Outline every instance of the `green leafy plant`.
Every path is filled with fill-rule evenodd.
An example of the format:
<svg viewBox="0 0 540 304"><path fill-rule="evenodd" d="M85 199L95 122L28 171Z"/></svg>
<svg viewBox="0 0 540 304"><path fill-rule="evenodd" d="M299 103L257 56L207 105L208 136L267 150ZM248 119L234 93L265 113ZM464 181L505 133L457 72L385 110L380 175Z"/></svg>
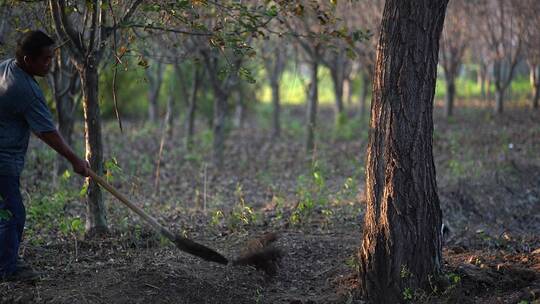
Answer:
<svg viewBox="0 0 540 304"><path fill-rule="evenodd" d="M106 171L106 178L108 182L112 182L117 174L120 174L122 171L121 167L120 167L116 157L112 157L112 158L104 162L104 167Z"/></svg>
<svg viewBox="0 0 540 304"><path fill-rule="evenodd" d="M231 229L235 229L255 223L259 217L252 207L245 203L245 196L243 190L242 185L238 183L235 191L235 195L237 198L237 203L232 210L228 219L228 224Z"/></svg>
<svg viewBox="0 0 540 304"><path fill-rule="evenodd" d="M66 218L60 223L59 228L60 232L66 236L72 236L76 237L78 236L82 236L84 232L84 225L79 217L75 217L77 218Z"/></svg>
<svg viewBox="0 0 540 304"><path fill-rule="evenodd" d="M216 210L212 213L210 225L214 226L212 227L217 227L223 220L224 219L224 215L222 211L220 210Z"/></svg>
<svg viewBox="0 0 540 304"><path fill-rule="evenodd" d="M412 289L411 289L407 287L403 291L403 299L406 301L411 301L413 298L413 293Z"/></svg>
<svg viewBox="0 0 540 304"><path fill-rule="evenodd" d="M301 175L297 178L297 186L296 193L298 201L289 219L292 224L300 224L311 215L316 207L321 208L321 212L325 210L327 211L322 214L327 217L333 214L331 210L325 208L327 205L328 199L328 195L326 187L326 180L324 176L324 171L320 162L315 159L312 163L309 176Z"/></svg>

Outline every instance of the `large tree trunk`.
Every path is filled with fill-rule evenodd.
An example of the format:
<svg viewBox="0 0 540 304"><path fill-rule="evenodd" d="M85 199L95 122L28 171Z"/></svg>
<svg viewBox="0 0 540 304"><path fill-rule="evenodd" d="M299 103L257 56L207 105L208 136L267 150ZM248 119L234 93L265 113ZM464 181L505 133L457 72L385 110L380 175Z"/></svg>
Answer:
<svg viewBox="0 0 540 304"><path fill-rule="evenodd" d="M187 150L191 150L193 145L194 129L196 109L197 94L199 86L201 75L199 68L195 67L193 69L193 81L191 89L191 93L189 97L189 104L188 113L186 121L186 140L185 145Z"/></svg>
<svg viewBox="0 0 540 304"><path fill-rule="evenodd" d="M154 123L156 123L158 119L158 100L163 78L163 70L162 63L158 61L156 69L150 68L146 69L146 72L150 87L148 94L148 104L149 102L148 108L149 120Z"/></svg>
<svg viewBox="0 0 540 304"><path fill-rule="evenodd" d="M91 61L93 57L90 56L87 63L83 66L77 67L80 73L83 96L83 105L85 125L85 133L86 159L89 163L92 170L100 175L103 171L103 148L102 141L100 112L98 98L98 76L96 63ZM87 194L86 231L88 235L100 234L108 231L105 205L104 204L101 190L97 183L90 178L87 178L88 188Z"/></svg>
<svg viewBox="0 0 540 304"><path fill-rule="evenodd" d="M540 95L540 65L531 65L530 68L530 78L532 90L532 105L533 109L538 109L539 105Z"/></svg>
<svg viewBox="0 0 540 304"><path fill-rule="evenodd" d="M316 122L318 99L318 79L317 75L318 69L318 62L316 58L312 58L310 65L310 70L311 74L308 95L307 111L306 124L306 135L305 146L306 152L312 151L314 147L314 142Z"/></svg>
<svg viewBox="0 0 540 304"><path fill-rule="evenodd" d="M451 75L447 75L446 80L446 84L447 90L445 98L445 116L450 118L453 114L453 110L455 93L455 78Z"/></svg>
<svg viewBox="0 0 540 304"><path fill-rule="evenodd" d="M438 57L439 41L448 0L387 0L384 8L376 64L371 112L369 143L367 151L366 195L367 203L362 246L359 253L361 290L369 303L397 303L405 301L403 294L407 289L411 292L429 286L429 277L440 274L442 265L441 214L437 192L435 168L432 151L433 119L433 105Z"/></svg>

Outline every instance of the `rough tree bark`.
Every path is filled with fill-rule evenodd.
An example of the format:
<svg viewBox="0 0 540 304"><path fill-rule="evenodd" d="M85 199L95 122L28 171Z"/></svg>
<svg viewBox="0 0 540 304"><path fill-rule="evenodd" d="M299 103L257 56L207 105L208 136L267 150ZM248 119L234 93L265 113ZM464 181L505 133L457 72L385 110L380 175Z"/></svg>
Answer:
<svg viewBox="0 0 540 304"><path fill-rule="evenodd" d="M98 88L98 75L97 66L93 56L91 55L87 57L87 62L82 65L76 65L81 77L81 81L83 97L83 106L85 126L85 136L86 158L94 172L103 172L103 146L102 141L100 112L98 96L99 96ZM89 235L101 234L108 231L106 213L101 190L97 183L91 179L87 179L88 188L87 192L88 200L86 207L86 215L87 217L85 226L86 230Z"/></svg>
<svg viewBox="0 0 540 304"><path fill-rule="evenodd" d="M318 100L318 79L317 75L319 62L316 57L311 59L310 66L310 80L308 94L307 112L306 123L306 131L305 148L306 152L311 152L314 148L314 138L316 123Z"/></svg>
<svg viewBox="0 0 540 304"><path fill-rule="evenodd" d="M441 215L432 150L433 121L432 117L439 43L448 0L388 0L385 4L377 55L372 99L369 144L367 151L366 196L367 202L362 245L359 251L361 290L369 303L395 303L404 302L403 292L407 289L413 291L418 288L427 287L430 276L439 274L442 266Z"/></svg>

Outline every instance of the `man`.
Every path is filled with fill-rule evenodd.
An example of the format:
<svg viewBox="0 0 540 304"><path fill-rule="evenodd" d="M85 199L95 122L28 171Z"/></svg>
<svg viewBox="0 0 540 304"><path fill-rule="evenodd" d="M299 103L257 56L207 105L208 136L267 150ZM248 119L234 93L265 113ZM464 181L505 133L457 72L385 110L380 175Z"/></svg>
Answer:
<svg viewBox="0 0 540 304"><path fill-rule="evenodd" d="M53 123L51 114L45 102L44 96L33 76L43 77L48 73L54 53L54 41L44 33L40 31L30 31L23 35L17 44L16 59L10 59L0 63L0 277L1 281L10 280L32 280L37 278L37 274L17 260L19 246L22 239L25 220L25 209L20 191L19 178L24 165L25 156L31 131L42 140L72 163L74 171L83 176L88 176L88 163L77 156L62 138Z"/></svg>

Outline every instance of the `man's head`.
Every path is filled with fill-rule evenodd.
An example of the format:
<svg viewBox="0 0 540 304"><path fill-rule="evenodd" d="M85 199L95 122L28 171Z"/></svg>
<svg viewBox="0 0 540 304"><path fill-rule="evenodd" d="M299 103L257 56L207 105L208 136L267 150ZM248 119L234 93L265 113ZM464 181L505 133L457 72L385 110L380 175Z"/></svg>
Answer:
<svg viewBox="0 0 540 304"><path fill-rule="evenodd" d="M28 73L34 76L45 76L49 71L53 56L54 56L54 40L41 31L29 31L22 36L17 43L16 58L19 65Z"/></svg>

